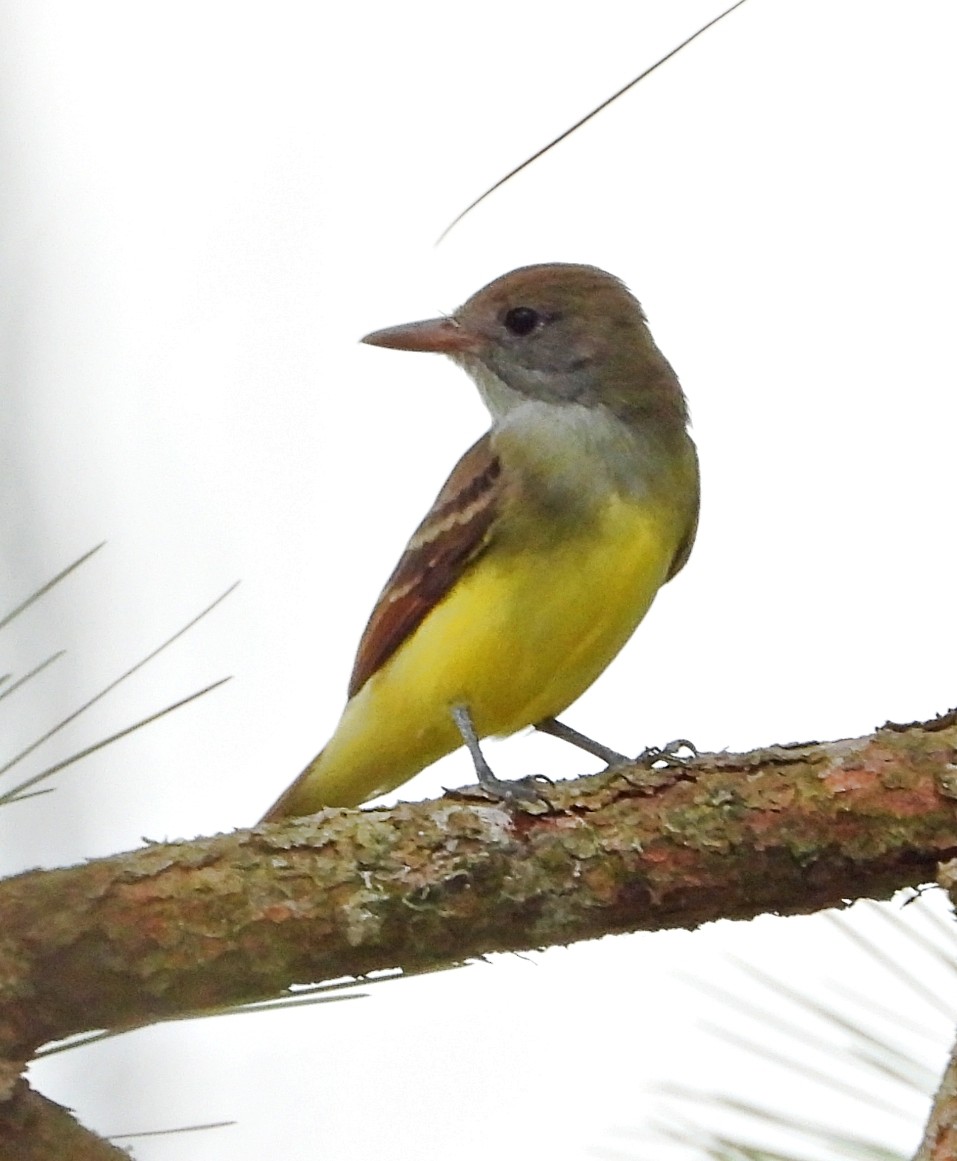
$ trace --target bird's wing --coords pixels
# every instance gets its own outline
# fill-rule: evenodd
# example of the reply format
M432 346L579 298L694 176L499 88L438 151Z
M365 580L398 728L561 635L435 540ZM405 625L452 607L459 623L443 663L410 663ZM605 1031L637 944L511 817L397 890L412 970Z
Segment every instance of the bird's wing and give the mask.
M677 489L677 494L687 501L687 523L685 532L679 544L665 580L667 582L677 575L687 562L695 541L698 527L700 500L700 486L698 460L693 443L689 439L688 446L690 454L685 466L685 474Z
M694 544L698 526L698 512L695 508L692 520L686 533L679 545L665 579L665 583L674 578L687 562Z
M440 602L488 543L490 529L500 509L502 489L501 466L487 433L462 456L411 540L381 594L360 641L348 691L350 699L418 627L434 606Z

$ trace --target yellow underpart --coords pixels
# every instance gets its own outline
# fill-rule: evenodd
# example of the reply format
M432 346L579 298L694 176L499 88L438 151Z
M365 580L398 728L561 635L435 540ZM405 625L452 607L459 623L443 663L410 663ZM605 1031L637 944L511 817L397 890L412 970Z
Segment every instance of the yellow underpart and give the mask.
M332 739L291 789L283 804L283 814L306 814L325 806L353 806L392 789L463 743L449 713L451 705L464 704L470 709L479 736L506 735L562 712L590 686L623 646L649 608L668 571L685 530L673 510L647 500L640 503L613 498L586 530L545 545L529 545L517 552L493 543L409 638L348 703Z

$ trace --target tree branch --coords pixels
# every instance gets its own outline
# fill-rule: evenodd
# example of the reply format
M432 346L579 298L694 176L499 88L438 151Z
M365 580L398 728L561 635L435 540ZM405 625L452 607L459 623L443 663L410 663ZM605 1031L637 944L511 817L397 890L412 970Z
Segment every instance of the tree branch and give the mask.
M72 1161L129 1161L129 1154L81 1126L70 1111L34 1091L21 1079L9 1085L0 1083L0 1147L4 1161L50 1161L54 1158L68 1158Z
M386 968L421 969L491 952L564 944L619 931L693 926L717 918L747 918L762 912L805 913L860 897L885 898L897 889L934 880L936 864L957 855L957 710L933 722L884 728L868 738L700 756L689 768L626 769L558 784L549 794L555 809L532 814L460 795L383 810L328 810L307 819L185 843L163 844L73 868L28 873L0 884L0 1049L11 1059L25 1059L43 1043L89 1029L131 1027L160 1018L273 997L292 983L359 975Z

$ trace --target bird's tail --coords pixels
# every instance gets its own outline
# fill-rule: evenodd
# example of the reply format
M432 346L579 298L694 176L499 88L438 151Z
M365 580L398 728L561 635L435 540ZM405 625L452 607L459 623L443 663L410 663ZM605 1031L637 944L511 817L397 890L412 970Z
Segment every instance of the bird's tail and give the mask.
M318 808L315 804L315 793L308 795L313 800L311 804L303 801L307 793L307 785L312 783L325 751L321 751L286 789L267 811L260 820L260 825L315 812Z

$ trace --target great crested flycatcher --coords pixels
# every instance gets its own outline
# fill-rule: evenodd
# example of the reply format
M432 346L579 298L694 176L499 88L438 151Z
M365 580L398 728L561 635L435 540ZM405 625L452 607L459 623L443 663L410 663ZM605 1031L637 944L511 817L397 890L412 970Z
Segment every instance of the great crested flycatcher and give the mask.
M522 797L521 784L498 781L485 763L477 740L535 726L612 761L619 756L554 720L592 684L632 634L661 586L682 568L694 543L699 499L697 456L689 433L687 403L675 373L652 339L641 306L618 279L592 266L546 263L514 270L474 294L453 316L378 330L362 340L374 346L448 354L472 376L493 418L490 430L463 455L415 533L379 598L359 645L343 714L331 740L268 811L263 822L311 813L325 806L354 806L391 790L463 743L469 747L481 784L493 795Z

